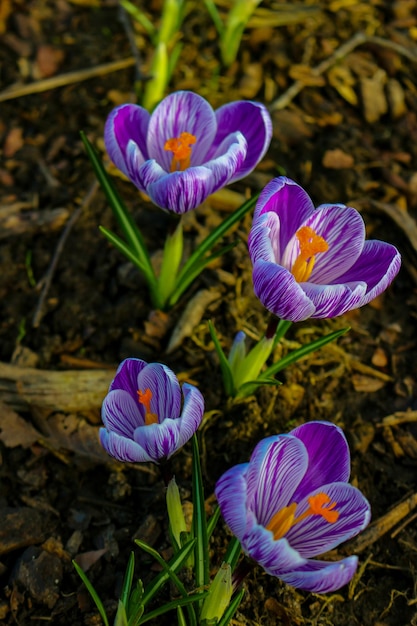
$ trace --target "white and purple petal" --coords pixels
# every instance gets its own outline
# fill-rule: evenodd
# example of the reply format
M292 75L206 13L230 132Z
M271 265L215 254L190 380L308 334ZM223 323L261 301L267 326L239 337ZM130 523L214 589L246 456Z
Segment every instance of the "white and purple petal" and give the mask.
M274 212L279 217L280 223L279 243L277 245L279 250L283 251L294 234L305 222L315 209L312 201L303 188L293 181L285 177L279 177L269 182L261 193L255 208L254 215L254 224L261 215L268 212Z
M336 279L351 267L359 257L363 249L365 238L365 225L359 212L353 208L341 205L322 205L306 220L306 225L310 227L320 236L324 238L329 247L327 251L316 255L314 268L309 281L321 284L336 282L343 282Z
M302 567L286 572L280 571L274 574L280 577L284 582L294 587L315 593L330 593L340 588L350 582L356 571L358 563L358 557L352 556L336 562L329 562L314 560L306 561Z
M366 292L366 283L362 282L355 284L350 284L319 285L309 282L299 283L306 295L313 304L314 308L314 312L310 317L317 318L331 318L341 315L349 310L358 307Z
M259 524L266 526L277 511L291 503L293 494L302 480L308 466L308 458L307 451L302 441L289 435L279 435L264 439L256 446L250 460L249 466L246 473L247 490L246 507L253 511Z
M128 358L121 362L117 369L115 376L109 387L109 391L116 389L122 389L130 394L133 398L137 399L138 381L138 374L147 366L147 362L136 358Z
M103 423L107 429L125 437L132 438L134 430L138 427L144 425L144 415L143 408L135 398L128 392L121 389L114 389L108 393L103 402L101 415Z
M178 447L183 446L192 436L197 430L201 423L204 412L204 399L200 391L195 387L187 383L184 383L182 389L184 397L184 403L179 421L179 436Z
M222 187L232 178L235 170L243 160L246 154L247 146L246 141L240 132L229 138L224 146L226 151L220 156L200 166L190 167L183 171L174 172L161 177L155 176L155 181L149 182L141 177L148 163L141 168L140 176L146 185L146 191L153 202L162 208L168 207L178 214L182 214L200 205L208 196ZM151 172L157 174L157 167L153 164Z
M234 466L226 471L218 480L215 487L215 494L218 501L221 512L227 524L232 532L240 541L243 537L257 522L253 513L249 511L246 504L247 491L246 473L250 463L245 463Z
M257 525L252 527L251 531L240 540L243 551L262 566L266 572L277 576L277 569L286 571L294 569L299 567L305 563L305 559L290 544L285 537L277 541L273 539L272 533L261 525Z
M134 433L134 442L142 448L153 462L157 463L164 458L168 458L180 447L179 442L180 420L167 418L161 423L150 424L136 429Z
M344 274L340 276L338 280L348 283L352 281L363 280L367 285L367 289L358 306L362 306L366 304L383 292L391 283L399 271L401 264L401 257L398 251L393 245L376 240L370 240L365 242L362 253L353 266Z
M111 457L123 462L150 462L154 460L141 446L131 439L109 431L102 427L99 432L100 440L102 446Z
M113 162L126 176L130 177L129 170L126 158L128 142L133 142L138 148L138 164L148 159L146 147L146 140L150 115L147 110L139 106L132 104L126 104L115 108L109 115L106 121L104 132L104 140L108 154Z
M217 123L217 131L211 147L207 155L207 159L212 159L222 154L223 149L221 145L229 135L239 132L245 137L248 146L248 150L244 160L235 171L232 180L234 181L242 178L252 171L267 151L272 137L272 124L270 116L265 106L259 103L248 101L239 101L226 104L215 111Z
M292 547L296 550L305 558L311 558L328 551L357 534L366 527L370 520L370 504L358 489L347 483L333 483L322 486L301 501L297 507L296 517L300 516L310 508L308 498L319 493L324 493L330 497L329 506L335 502L334 510L340 513L336 522L328 522L322 515L310 515L295 525L286 533L286 537Z
M315 305L291 273L283 267L274 263L259 260L254 264L253 271L253 285L255 294L266 308L280 318L286 320L295 322L304 320L310 317L314 314L316 309Z
M184 132L190 133L196 137L196 143L192 146L191 165L199 165L203 163L216 134L217 126L216 118L213 110L209 103L202 97L195 93L186 91L178 91L169 95L161 101L152 114L148 127L147 144L147 150L150 159L155 159L166 172L170 172L172 153L164 149L166 140L177 138Z
M299 502L306 496L323 485L334 482L347 482L350 474L350 451L343 431L337 425L327 422L313 421L301 425L293 430L288 434L301 440L308 452L308 468L302 480L293 495L294 501Z
M150 363L140 373L138 377L138 388L144 393L148 388L152 393L152 397L150 403L150 412L156 414L160 423L166 418L170 418L175 419L179 417L181 405L181 389L177 378L173 372L169 368L162 364L158 363Z

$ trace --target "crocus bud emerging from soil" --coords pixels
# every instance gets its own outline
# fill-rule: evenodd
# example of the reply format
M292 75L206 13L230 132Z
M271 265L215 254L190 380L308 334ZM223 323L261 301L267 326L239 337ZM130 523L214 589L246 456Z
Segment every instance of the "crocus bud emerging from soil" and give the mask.
M106 121L104 137L107 150L114 164L142 191L158 206L182 214L197 207L211 194L228 184L244 177L253 170L268 149L272 134L272 122L265 106L259 103L247 101L238 101L227 104L214 111L204 98L193 92L179 91L165 97L151 115L146 109L134 104L121 105L113 110Z
M351 580L357 568L357 556L352 556L336 562L311 559L331 549L360 532L370 521L370 505L359 490L347 483L350 472L350 454L343 432L333 424L325 422L310 422L298 427L288 434L268 437L257 445L248 463L238 465L228 470L217 482L215 491L221 511L229 527L239 540L245 553L260 564L268 573L295 587L313 592L332 592Z
M181 390L177 377L168 367L158 363L149 364L139 359L129 358L121 363L102 405L102 418L104 425L100 430L100 441L105 450L112 456L120 461L137 462L151 461L157 463L163 459L167 459L190 439L200 425L204 411L204 400L200 391L193 385L184 383ZM181 404L182 394L184 398L182 409Z
M249 250L253 266L253 281L255 293L265 307L280 318L294 322L311 318L331 318L367 304L387 288L399 271L401 260L398 250L392 245L376 240L365 241L365 224L356 209L339 204L324 204L316 208L305 191L293 181L285 177L280 177L271 181L262 192L255 209L254 218L249 238Z

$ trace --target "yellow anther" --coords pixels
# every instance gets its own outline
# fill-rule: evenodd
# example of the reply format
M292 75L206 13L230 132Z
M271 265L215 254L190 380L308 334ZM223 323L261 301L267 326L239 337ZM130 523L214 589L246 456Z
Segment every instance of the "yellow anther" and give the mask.
M137 391L139 403L145 407L145 425L149 425L151 424L158 423L158 416L154 413L151 412L150 405L151 400L153 395L150 389L148 388L143 392L140 390Z
M300 252L294 263L291 271L297 282L304 282L308 280L314 268L316 254L326 252L329 247L328 243L309 226L303 226L296 232L296 236L299 242Z
M173 153L170 171L172 172L179 171L183 171L189 167L191 158L192 150L191 146L196 143L196 137L190 133L186 132L182 132L178 138L173 138L169 139L165 142L164 149Z

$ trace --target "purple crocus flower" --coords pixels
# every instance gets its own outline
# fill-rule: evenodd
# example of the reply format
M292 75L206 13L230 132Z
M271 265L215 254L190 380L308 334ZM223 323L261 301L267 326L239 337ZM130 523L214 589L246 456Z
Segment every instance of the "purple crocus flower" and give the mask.
M376 240L365 241L365 224L356 209L340 204L324 204L315 208L308 194L295 182L285 177L280 177L271 181L264 189L257 203L249 239L249 250L253 265L253 281L255 294L269 311L283 319L295 322L310 318L331 318L368 303L386 289L399 271L401 260L398 250L392 245Z
M259 103L247 101L239 101L227 104L214 111L204 98L192 92L178 91L164 98L152 114L142 107L132 104L121 105L111 112L106 122L104 134L105 144L111 160L126 176L158 206L182 214L198 206L211 194L226 185L244 177L253 170L268 149L272 134L272 123L265 106Z
M128 358L120 364L102 406L102 418L104 425L100 430L100 441L105 450L112 456L121 461L138 462L152 461L156 463L169 457L189 440L199 427L204 413L204 400L200 391L191 384L184 383L181 390L177 377L167 366L157 363L148 364L140 359ZM184 401L181 410L181 397L183 393Z
M347 442L340 428L330 423L317 421L304 424L287 434L268 437L257 445L248 463L238 465L228 470L217 482L215 491L221 511L229 527L239 540L245 553L260 564L268 573L295 587L314 592L332 592L350 581L357 567L357 556L352 556L337 562L319 561L310 558L332 549L361 531L370 521L370 505L359 490L347 483L350 471L350 456Z

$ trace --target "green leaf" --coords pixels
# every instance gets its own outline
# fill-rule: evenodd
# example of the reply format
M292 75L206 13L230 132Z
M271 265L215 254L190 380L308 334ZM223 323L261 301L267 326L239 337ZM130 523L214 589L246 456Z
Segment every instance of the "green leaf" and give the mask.
M193 528L193 533L195 540L195 579L197 588L205 588L209 582L209 544L207 528L201 467L198 442L195 433L192 438L193 453L192 462L192 486L193 518L192 522Z
M225 391L228 396L233 396L235 391L233 377L229 362L218 339L214 326L210 319L208 322L209 331L212 339L219 359L223 380Z
M241 589L239 593L234 597L218 623L217 626L227 626L233 617L237 610L243 598L245 590Z
M177 279L175 289L169 300L170 307L174 305L182 294L201 272L213 261L235 247L236 243L232 243L222 248L209 256L202 259L189 268L185 274L181 271Z
M205 238L183 266L178 278L178 285L182 284L183 277L187 275L189 272L193 272L193 268L197 265L208 251L212 249L217 241L236 223L241 220L246 213L256 204L259 194L258 194L247 201L220 224Z
M215 4L212 0L204 0L207 9L212 19L217 31L221 40L224 34L225 28L219 13Z
M208 592L202 592L200 593L191 595L184 598L179 598L168 603L148 613L140 620L139 625L141 625L171 610L184 606L190 608L193 603L199 601L201 603L208 594Z
M242 550L241 545L239 541L236 537L232 537L230 541L224 558L224 562L229 563L233 572L236 566L240 556Z
M88 155L93 166L96 175L117 220L130 246L140 261L147 269L147 276L154 276L154 274L149 255L142 236L129 212L122 201L115 188L101 161L84 132L81 131L81 137Z
M134 554L135 553L131 552L126 569L125 574L122 590L120 596L120 601L122 602L123 606L128 607L133 578L134 573L135 561Z
M271 377L289 365L303 358L312 352L321 348L327 344L337 339L351 329L348 327L340 330L335 331L308 344L290 353L268 368L262 373L263 377Z
M71 561L77 573L83 582L97 607L98 610L105 626L109 626L109 624L105 610L102 602L94 587L80 566L76 563L75 559Z
M217 506L213 514L209 520L208 519L207 528L207 534L209 539L210 539L220 517L220 507Z
M246 397L255 393L257 389L261 386L268 385L273 386L277 386L282 384L282 382L272 378L260 377L254 381L248 381L240 386L236 392L235 397L240 399Z
M153 41L157 33L156 28L152 22L147 18L145 14L141 11L129 0L119 0L120 5L145 29L149 36Z
M163 569L161 573L153 579L149 585L145 588L142 600L143 605L146 606L154 596L168 580L172 581L184 597L188 595L184 586L175 573L180 569L195 546L195 538L180 549L168 563L163 558L159 553L144 542L138 539L134 541L138 546L153 557Z
M99 226L100 232L125 256L143 272L146 279L146 267L142 264L137 256L131 250L123 240L119 238L116 234L102 226Z

